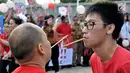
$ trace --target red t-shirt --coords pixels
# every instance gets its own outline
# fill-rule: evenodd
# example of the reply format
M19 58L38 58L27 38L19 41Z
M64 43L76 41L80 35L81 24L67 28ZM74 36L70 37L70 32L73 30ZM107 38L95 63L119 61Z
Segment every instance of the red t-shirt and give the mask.
M19 66L19 67L15 69L12 73L47 73L42 69L37 67L31 66Z
M5 45L0 42L0 43L2 47L2 56L6 55L3 53L7 53L11 50L10 49L9 47ZM2 39L7 41L8 40L8 36L4 33L5 34L1 34L0 37Z
M56 30L57 33L58 31L58 33L66 35L71 33L72 31L70 24L66 24L63 23L59 24L59 25Z
M94 73L130 73L130 52L123 48L119 46L118 46L111 60L106 63L101 62L100 58L94 53L91 57L91 59L90 60L93 72Z
M72 30L70 24L66 24L63 23L59 24L59 25L56 30L56 32L61 33L59 34L63 34L64 35L59 35L58 38L59 40L65 36L66 35L70 35L68 37L63 40L64 44L67 44L73 41L73 36L72 38L73 34L72 36ZM68 46L65 47L69 48L72 48L74 46L72 44Z

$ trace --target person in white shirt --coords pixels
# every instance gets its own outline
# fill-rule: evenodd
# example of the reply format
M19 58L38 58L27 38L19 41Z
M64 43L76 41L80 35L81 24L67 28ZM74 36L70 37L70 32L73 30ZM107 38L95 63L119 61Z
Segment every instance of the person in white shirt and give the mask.
M118 40L118 44L122 46L123 48L124 46L123 47L122 43L123 40L127 40L130 41L130 21L129 23L128 18L129 14L127 12L124 17L125 20L120 32L120 38ZM124 47L128 49L129 47L130 49L129 45L128 47Z
M120 35L121 33L121 38L124 39L129 39L130 35L130 22L126 21L125 21L122 27L121 31Z

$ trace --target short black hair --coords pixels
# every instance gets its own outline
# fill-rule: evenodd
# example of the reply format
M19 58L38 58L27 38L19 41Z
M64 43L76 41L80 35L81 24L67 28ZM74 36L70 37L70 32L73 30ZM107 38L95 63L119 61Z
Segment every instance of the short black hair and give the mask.
M33 51L38 44L43 42L43 37L42 39L43 35L39 32L40 31L35 28L29 25L32 25L30 24L24 23L26 24L22 24L22 25L26 25L26 27L21 27L23 28L16 31L15 29L17 28L17 27L10 33L14 33L18 35L11 34L9 37L9 42L11 50L11 51L16 58L16 59L21 60L23 60L28 57L28 58L32 58L34 54ZM34 26L36 26L35 24Z
M94 4L88 8L86 12L86 17L88 14L92 14L95 13L100 15L102 20L103 20L104 23L108 23L108 25L112 23L115 25L115 28L113 33L112 34L113 39L115 39L116 40L119 36L121 28L124 22L124 20L123 13L120 12L118 8L118 5L116 3L106 2L99 2L95 4ZM104 25L105 27L105 24Z
M75 16L74 15L73 20L76 18L77 18L79 17Z
M15 24L18 25L22 24L23 22L24 21L17 16L14 16L10 19L14 20Z
M55 17L53 15L49 15L49 19L50 18L54 19Z
M31 14L25 14L26 17Z
M26 17L29 15L31 20L30 22L35 24L35 20L34 22L32 15L30 14L25 14Z
M57 18L62 16L60 15L58 15Z
M61 21L64 21L66 18L66 16L61 16Z
M48 22L46 21L51 17L49 16L45 16L44 19L44 24L45 26L49 26Z

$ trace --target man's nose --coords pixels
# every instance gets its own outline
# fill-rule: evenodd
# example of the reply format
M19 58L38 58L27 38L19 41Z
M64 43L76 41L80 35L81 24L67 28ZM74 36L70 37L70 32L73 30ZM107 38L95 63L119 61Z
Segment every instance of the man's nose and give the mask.
M87 27L83 27L82 32L84 33L88 33Z

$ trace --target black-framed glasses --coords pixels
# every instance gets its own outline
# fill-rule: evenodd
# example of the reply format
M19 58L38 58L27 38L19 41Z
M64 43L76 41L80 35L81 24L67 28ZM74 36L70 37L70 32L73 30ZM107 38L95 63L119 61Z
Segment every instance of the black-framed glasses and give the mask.
M94 22L84 22L84 27L85 25L88 30L92 30L96 24L96 22L92 21ZM108 23L102 23L106 26Z
M96 24L94 23L96 22L84 22L84 26L89 30L92 30Z

